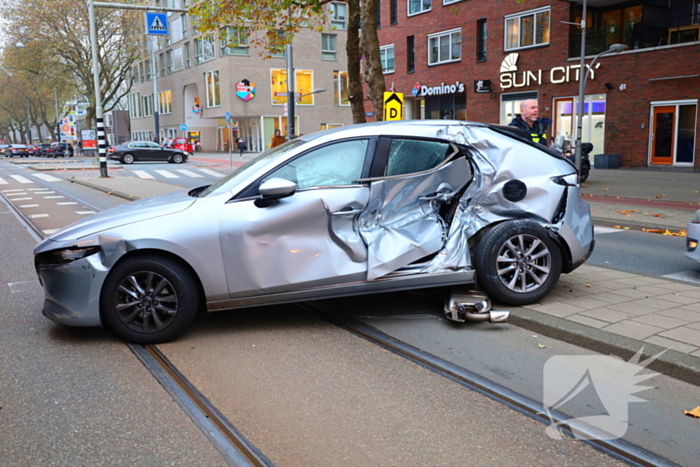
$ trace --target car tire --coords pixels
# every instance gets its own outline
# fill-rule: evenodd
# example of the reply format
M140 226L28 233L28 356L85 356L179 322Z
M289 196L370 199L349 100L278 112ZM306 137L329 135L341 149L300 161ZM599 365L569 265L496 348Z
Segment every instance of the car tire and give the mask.
M178 153L171 155L170 162L172 162L177 164L181 164L182 163L184 159L182 154L176 154Z
M525 305L535 303L549 294L557 284L562 268L562 253L560 247L540 224L529 220L515 220L500 223L486 233L481 239L475 252L475 264L478 284L493 300L510 305Z
M134 161L134 157L132 154L128 153L121 156L121 163L126 164L132 164Z
M139 344L153 344L165 342L175 339L185 332L196 316L200 306L200 288L196 279L190 271L178 261L161 256L126 259L114 267L105 281L101 295L101 316L104 323L124 340Z

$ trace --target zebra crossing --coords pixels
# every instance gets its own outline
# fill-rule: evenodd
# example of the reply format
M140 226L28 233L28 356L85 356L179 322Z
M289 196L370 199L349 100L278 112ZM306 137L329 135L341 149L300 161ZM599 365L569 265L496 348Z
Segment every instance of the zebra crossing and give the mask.
M195 178L201 178L206 175L210 177L221 178L225 176L226 174L210 169L202 168L193 168L191 169L173 169L175 170L154 169L152 173L145 170L130 170L134 175L142 179L149 180L154 180L157 178L175 179L184 177Z
M45 174L27 174L46 182L53 182L60 181L61 179L51 175ZM22 184L30 184L34 183L34 181L24 176L15 174L9 174L7 176ZM10 184L10 181L0 177L0 185L6 185ZM36 189L29 189L33 191Z

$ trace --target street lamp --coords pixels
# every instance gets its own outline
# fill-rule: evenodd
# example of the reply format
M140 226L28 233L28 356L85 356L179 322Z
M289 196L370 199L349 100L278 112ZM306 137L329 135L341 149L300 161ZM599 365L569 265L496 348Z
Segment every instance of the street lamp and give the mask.
M581 64L579 70L579 93L577 119L577 133L575 148L575 163L577 171L580 172L581 168L581 160L582 156L581 147L582 133L583 111L584 106L586 82L590 71L601 56L608 54L621 52L630 48L624 44L612 44L609 49L603 51L595 56L588 67L585 66L585 15L582 21L583 27L581 54ZM585 14L585 1L584 3L584 16ZM582 71L586 68L585 75Z
M303 94L302 94L295 99L297 100L295 101L300 102L303 97L314 94L323 92L327 91L324 89L316 89L311 92Z

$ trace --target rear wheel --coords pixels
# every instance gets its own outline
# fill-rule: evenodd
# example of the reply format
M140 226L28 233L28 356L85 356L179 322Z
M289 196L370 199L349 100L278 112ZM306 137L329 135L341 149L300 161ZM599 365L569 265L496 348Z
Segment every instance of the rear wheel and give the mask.
M168 258L155 256L155 257L128 259L114 267L104 284L101 296L101 311L104 322L121 337L128 341L141 344L152 344L168 341L180 336L193 321L198 311L200 300L199 285L189 270L177 261Z
M128 154L124 154L121 158L121 162L125 164L132 164L134 161L134 157L132 154L126 153Z
M476 267L478 283L493 299L511 305L524 305L536 302L548 295L558 282L562 267L562 257L560 248L543 227L534 221L525 220L506 221L491 229L481 240L476 251Z

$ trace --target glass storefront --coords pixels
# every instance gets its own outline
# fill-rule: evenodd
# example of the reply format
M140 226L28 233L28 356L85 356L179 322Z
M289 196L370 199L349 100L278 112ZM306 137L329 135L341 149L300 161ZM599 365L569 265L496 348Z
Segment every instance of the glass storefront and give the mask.
M602 94L586 96L583 108L582 131L582 142L589 142L593 144L593 154L605 154L605 126L606 96ZM554 137L561 136L571 143L571 147L574 147L577 136L578 97L562 97L553 99L554 115L552 133Z
M522 93L502 94L499 115L499 124L508 126L515 116L520 114L520 106L523 101L529 99L538 99L538 92L526 92ZM542 106L540 102L540 109Z
M449 94L433 96L428 96L424 97L425 107L425 119L466 120L466 93L457 93L455 94Z

